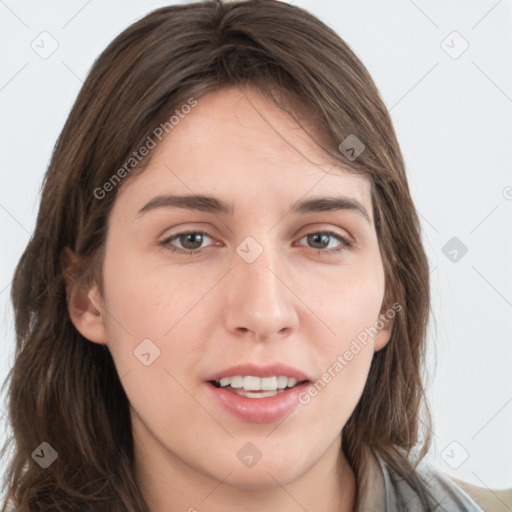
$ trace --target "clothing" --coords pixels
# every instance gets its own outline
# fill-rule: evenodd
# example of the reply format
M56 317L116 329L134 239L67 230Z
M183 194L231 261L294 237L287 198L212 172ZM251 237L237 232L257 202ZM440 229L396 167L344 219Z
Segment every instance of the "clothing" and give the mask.
M365 456L367 463L365 472L358 475L360 484L359 493L359 502L355 512L413 512L423 510L416 492L401 478L394 471L384 460L375 453L368 450ZM438 503L430 512L495 512L507 510L506 506L502 509L497 499L498 505L484 510L471 498L467 492L454 482L446 475L432 466L422 461L416 469L417 473L422 476L428 483L429 488ZM479 489L488 495L493 494L490 490ZM471 485L467 488L476 488Z

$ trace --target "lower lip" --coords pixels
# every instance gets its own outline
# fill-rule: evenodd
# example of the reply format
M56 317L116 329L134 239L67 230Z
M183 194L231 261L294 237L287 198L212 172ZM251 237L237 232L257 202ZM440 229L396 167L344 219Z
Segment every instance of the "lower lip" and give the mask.
M299 395L309 386L310 382L305 382L276 395L271 397L259 398L248 398L215 386L208 382L206 384L209 392L213 394L214 399L227 411L244 421L254 423L273 423L278 422L290 414L300 403L298 399Z

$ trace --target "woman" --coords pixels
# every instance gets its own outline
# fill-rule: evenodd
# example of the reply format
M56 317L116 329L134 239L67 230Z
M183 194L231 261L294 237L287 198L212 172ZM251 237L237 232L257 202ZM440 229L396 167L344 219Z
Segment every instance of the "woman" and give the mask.
M460 486L420 462L429 447L428 415L421 378L429 301L429 271L399 147L388 113L367 70L338 35L306 11L282 2L266 0L229 3L214 1L172 6L154 11L121 33L95 62L57 142L45 180L35 232L17 267L11 292L16 316L17 350L9 391L15 453L7 473L6 490L15 510L105 510L114 511L235 510L482 510Z

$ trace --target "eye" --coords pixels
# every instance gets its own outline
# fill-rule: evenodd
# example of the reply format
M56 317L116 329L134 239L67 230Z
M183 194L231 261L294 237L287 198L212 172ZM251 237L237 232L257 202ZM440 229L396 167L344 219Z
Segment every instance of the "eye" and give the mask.
M175 234L159 242L160 245L172 252L178 252L184 254L192 255L198 253L203 249L201 246L206 238L212 238L207 232L201 231L189 231ZM172 242L176 240L181 246L177 246Z
M307 242L316 245L315 249L317 254L329 254L338 253L346 249L352 248L352 243L348 237L341 235L333 231L321 231L319 232L313 232L304 236L299 240L307 239ZM332 247L331 242L337 240L339 244Z

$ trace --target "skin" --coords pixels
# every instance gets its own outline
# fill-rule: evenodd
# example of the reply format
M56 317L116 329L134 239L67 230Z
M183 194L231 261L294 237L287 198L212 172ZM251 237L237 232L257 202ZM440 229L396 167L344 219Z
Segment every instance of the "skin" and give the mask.
M373 354L388 342L390 328L383 329L306 405L300 405L280 423L246 423L218 407L207 394L205 377L235 364L284 362L319 380L364 328L374 325L381 311L385 288L383 267L373 219L369 180L328 161L309 138L288 115L264 99L256 90L228 87L201 97L197 105L153 151L150 164L140 175L122 184L109 219L103 270L104 296L95 285L83 291L75 290L70 300L70 315L76 327L89 341L108 345L131 406L137 478L152 512L195 510L213 512L229 510L293 512L307 510L334 512L354 510L355 477L341 449L341 431L362 394ZM159 206L139 216L137 212L156 195L163 194L208 194L234 204L234 216ZM362 203L370 220L354 209L298 214L289 211L295 200L342 194ZM175 247L202 248L195 256L172 253L157 242L188 230L205 230L210 235L187 244L187 237L171 240ZM254 262L246 263L235 250L248 235L254 238L264 250ZM134 350L147 337L160 349L160 355L147 367L134 356ZM260 450L262 458L250 469L240 462L236 453L249 441ZM344 243L332 236L323 244L310 235L327 230L353 238L353 245L335 253L331 252Z

